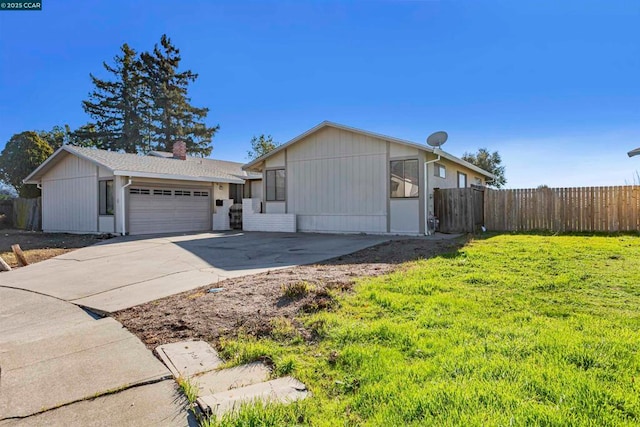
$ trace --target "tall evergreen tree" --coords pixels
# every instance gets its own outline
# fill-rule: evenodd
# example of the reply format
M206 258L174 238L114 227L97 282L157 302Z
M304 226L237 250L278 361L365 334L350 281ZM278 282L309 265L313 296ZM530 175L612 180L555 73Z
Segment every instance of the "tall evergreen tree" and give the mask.
M173 46L168 36L162 35L160 45L156 44L152 52L145 52L141 54L141 59L145 84L150 93L150 116L153 148L162 151L171 151L175 140L182 140L186 142L188 153L204 156L208 156L212 150L211 141L219 126L209 127L204 122L209 110L192 106L191 100L188 96L188 85L196 80L198 75L189 70L183 71L178 71L181 59L179 49Z
M93 147L107 150L113 147L113 143L109 140L104 135L99 133L94 123L88 123L81 126L77 129L68 133L68 143L71 145L83 147Z
M144 149L142 136L144 132L145 122L143 118L148 104L144 100L145 91L141 74L141 64L137 53L125 43L121 47L121 54L115 57L113 66L103 62L104 69L113 76L113 80L103 80L91 74L91 78L95 88L89 95L89 99L83 102L83 109L96 121L91 126L74 131L79 140L100 140L100 148L117 151L122 150L129 153L135 153Z
M271 135L266 136L262 133L259 137L253 136L250 142L251 148L247 153L248 159L253 160L258 158L266 154L275 149L280 145L278 142L274 142Z

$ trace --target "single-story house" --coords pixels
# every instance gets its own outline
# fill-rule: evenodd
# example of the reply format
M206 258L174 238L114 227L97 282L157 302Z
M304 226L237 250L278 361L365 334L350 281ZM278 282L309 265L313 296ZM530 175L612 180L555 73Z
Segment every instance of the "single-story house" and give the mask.
M492 174L441 150L433 147L325 121L261 157L245 165L243 170L263 174L261 197L243 201L243 222L246 230L357 233L425 234L428 230L429 219L433 212L433 200L434 188L451 188L483 185L495 178Z
M25 179L25 183L38 185L42 190L42 229L49 232L138 234L224 230L241 227L248 231L266 231L398 234L425 234L428 230L433 209L433 188L452 188L486 184L494 175L439 149L326 121L248 164L187 156L185 143L176 142L172 153L152 152L147 155L128 154L66 145L59 149Z
M241 163L187 156L185 142L177 142L173 148L173 153L152 152L148 155L129 154L67 145L62 146L23 181L28 184L36 184L42 191L42 229L47 232L139 234L202 231L231 228L229 209L236 202L240 207L243 198L261 197L261 174L243 171Z

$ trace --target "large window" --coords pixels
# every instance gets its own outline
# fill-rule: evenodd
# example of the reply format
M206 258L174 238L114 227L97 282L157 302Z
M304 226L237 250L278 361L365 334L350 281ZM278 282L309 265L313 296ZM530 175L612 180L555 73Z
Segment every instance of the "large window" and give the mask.
M390 166L391 175L390 178L390 198L413 198L419 196L419 177L418 160L398 160L396 161L391 161Z
M458 181L458 188L466 188L467 186L467 175L463 173L459 172L457 173Z
M99 182L99 215L114 215L114 180L103 180Z
M285 169L279 169L275 170L266 170L266 201L285 201Z

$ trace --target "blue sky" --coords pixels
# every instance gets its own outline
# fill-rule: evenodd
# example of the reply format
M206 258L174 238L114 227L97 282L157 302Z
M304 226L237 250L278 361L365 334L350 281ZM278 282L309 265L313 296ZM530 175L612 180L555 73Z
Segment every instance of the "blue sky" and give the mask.
M214 141L213 157L244 162L252 135L271 134L282 143L322 121L328 120L421 143L432 131L445 130L451 135L444 150L456 155L482 147L500 151L507 170L508 187L615 185L638 182L640 157L628 159L626 152L640 145L640 1L616 1L256 1L110 1L100 2L43 0L43 11L0 11L0 149L14 133L67 124L74 128L89 121L80 105L91 89L89 72L102 76L102 61L110 61L124 42L139 50L150 50L166 32L182 52L183 66L201 75L191 89L192 104L211 108L207 122L222 126Z

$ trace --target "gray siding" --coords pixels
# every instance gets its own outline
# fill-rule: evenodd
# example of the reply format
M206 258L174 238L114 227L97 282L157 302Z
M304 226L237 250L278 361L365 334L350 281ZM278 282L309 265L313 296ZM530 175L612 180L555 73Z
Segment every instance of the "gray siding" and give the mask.
M98 232L98 187L97 183L98 169L94 164L69 154L42 178L42 207L43 215L42 222L44 231L82 233L91 233Z
M386 141L332 128L325 128L300 141L286 150L287 168L287 212L297 214L298 230L303 231L344 232L363 232L382 233L386 232L387 199L386 182L387 178L386 151Z

